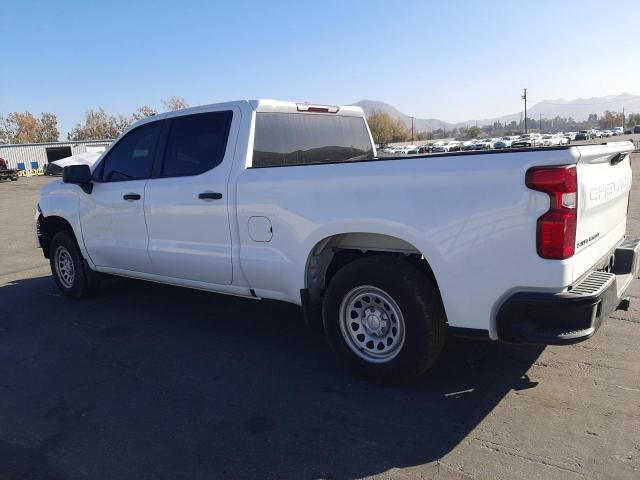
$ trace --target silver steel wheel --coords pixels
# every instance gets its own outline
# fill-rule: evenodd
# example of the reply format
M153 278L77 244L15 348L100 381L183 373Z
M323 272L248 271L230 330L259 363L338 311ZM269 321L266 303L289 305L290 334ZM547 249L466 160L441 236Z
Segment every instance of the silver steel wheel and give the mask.
M74 283L75 275L75 270L73 260L69 251L63 246L58 246L54 255L54 263L58 279L65 288L72 288Z
M339 320L341 332L345 341L352 351L365 360L374 363L385 363L396 357L404 344L405 334L405 323L400 309L392 297L382 290L373 286L360 286L353 289L346 294L341 303L339 313Z

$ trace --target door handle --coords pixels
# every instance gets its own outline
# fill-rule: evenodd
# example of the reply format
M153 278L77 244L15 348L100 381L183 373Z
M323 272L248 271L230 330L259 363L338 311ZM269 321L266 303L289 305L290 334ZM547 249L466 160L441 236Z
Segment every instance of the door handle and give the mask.
M124 195L123 194L123 199L128 201L139 200L141 199L141 195L139 194L133 193L129 193Z
M200 199L207 200L215 200L222 199L223 195L221 193L215 192L203 192L198 195L199 200Z

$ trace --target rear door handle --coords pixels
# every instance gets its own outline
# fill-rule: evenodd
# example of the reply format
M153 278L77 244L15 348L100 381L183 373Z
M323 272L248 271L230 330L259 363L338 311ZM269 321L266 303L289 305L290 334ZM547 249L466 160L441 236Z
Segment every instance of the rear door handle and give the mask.
M222 199L223 195L221 193L215 192L203 192L198 195L199 200L200 199L207 200L215 200Z
M129 201L140 200L142 195L134 193L129 193L124 195L123 194L123 199Z

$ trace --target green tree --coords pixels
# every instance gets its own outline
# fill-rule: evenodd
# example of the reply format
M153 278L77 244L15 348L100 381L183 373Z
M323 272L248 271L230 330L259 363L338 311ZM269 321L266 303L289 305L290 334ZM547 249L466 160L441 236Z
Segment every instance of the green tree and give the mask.
M640 113L637 113L633 114L629 114L626 120L626 126L631 127L638 125L640 125Z
M428 135L427 132L416 132L415 136L415 140L419 141L423 141L428 139Z
M47 112L43 112L39 121L39 125L37 137L37 142L57 142L59 139L59 132L57 124L57 118L55 114Z
M373 111L367 119L375 144L386 144L392 141L394 133L394 123L390 115L385 112Z
M477 138L482 132L481 128L477 126L473 126L466 129L461 130L461 137L464 139L470 139Z
M617 126L621 126L623 121L623 117L622 113L613 112L608 110L599 118L599 125L601 129L611 129Z
M404 122L398 117L393 123L392 134L392 142L402 142L406 141L410 139L410 133L408 128Z
M83 125L77 124L68 136L69 140L89 140L114 139L131 124L131 119L122 115L109 115L102 109L90 110L86 112L85 121Z

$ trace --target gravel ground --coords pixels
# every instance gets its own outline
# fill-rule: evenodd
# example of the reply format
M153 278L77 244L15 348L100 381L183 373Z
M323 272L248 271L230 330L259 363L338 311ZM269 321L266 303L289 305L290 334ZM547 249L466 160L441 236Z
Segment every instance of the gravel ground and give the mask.
M76 302L61 297L49 275L48 264L33 244L32 223L39 187L52 179L38 177L0 183L0 479L300 479L304 478L545 479L640 479L640 281L632 285L632 310L615 313L592 340L573 346L547 348L450 339L441 360L433 370L413 384L397 387L375 385L349 375L338 364L322 341L305 332L298 308L278 302L246 300L124 279L108 280L96 300ZM640 157L636 155L629 232L640 236Z

